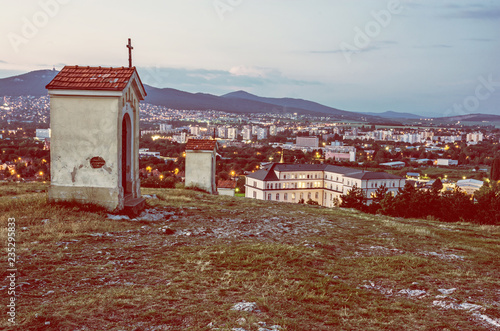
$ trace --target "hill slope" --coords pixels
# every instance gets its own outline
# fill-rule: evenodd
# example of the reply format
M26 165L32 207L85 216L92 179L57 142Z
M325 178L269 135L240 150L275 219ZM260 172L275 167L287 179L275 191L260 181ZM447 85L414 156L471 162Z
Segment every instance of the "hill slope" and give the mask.
M156 88L145 84L147 95L145 102L177 109L208 110L216 110L237 113L266 113L289 114L296 113L303 115L331 116L341 120L362 120L370 119L375 122L382 120L378 117L366 115L337 109L321 105L317 103L300 99L282 98L263 98L243 92L237 92L223 96L219 96L202 93L191 93L169 88ZM40 70L8 78L0 79L0 96L18 96L27 95L40 96L47 95L46 86L58 72L53 70Z
M5 229L8 217L16 220L18 299L16 309L18 325L14 328L3 317L0 328L7 330L73 329L108 330L232 330L237 327L247 331L266 330L370 330L393 329L429 330L444 329L471 330L495 330L500 321L499 282L500 231L498 227L445 223L423 220L402 220L363 214L341 209L329 209L247 199L214 196L187 190L142 190L159 198L148 198L148 210L136 219L113 216L100 209L69 204L46 204L46 186L38 184L0 185L0 226ZM7 231L1 231L0 238L3 246L7 242ZM6 262L2 261L5 278Z
M37 70L39 71L34 71L24 74L6 78L0 79L0 96L16 96L31 95L37 97L47 95L46 85L57 75L58 71L52 70Z
M391 111L387 111L385 112L379 113L363 112L363 114L369 115L383 117L381 118L396 119L419 119L424 117L426 116L421 116L410 113L404 113Z
M222 97L230 99L243 100L248 100L266 103L271 104L282 107L286 110L287 109L306 109L313 112L320 114L324 114L333 115L345 118L351 118L355 114L358 118L362 117L357 113L355 113L334 108L322 105L318 103L302 99L288 98L276 98L260 97L249 93L244 91L237 91L235 92L229 93L222 96ZM376 116L376 114L372 114L369 118Z
M500 115L484 114L479 113L475 114L471 114L463 115L448 117L436 118L442 121L452 122L461 121L466 121L477 122L488 121L486 122L500 121Z

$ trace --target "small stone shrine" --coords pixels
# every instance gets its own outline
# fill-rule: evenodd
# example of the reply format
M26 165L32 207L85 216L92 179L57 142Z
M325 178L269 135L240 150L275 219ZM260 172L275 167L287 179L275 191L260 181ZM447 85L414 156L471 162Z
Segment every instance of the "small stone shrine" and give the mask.
M217 194L217 189L215 179L216 170L217 142L216 140L193 139L189 139L186 145L185 176L185 187L197 187L211 194Z
M50 117L52 133L51 142L51 185L49 191L49 201L75 201L83 203L93 203L104 206L109 210L121 210L129 207L135 212L144 206L144 200L141 196L139 174L139 102L145 99L146 93L135 67L131 67L131 60L128 67L107 67L65 66L53 80L46 86L50 97Z

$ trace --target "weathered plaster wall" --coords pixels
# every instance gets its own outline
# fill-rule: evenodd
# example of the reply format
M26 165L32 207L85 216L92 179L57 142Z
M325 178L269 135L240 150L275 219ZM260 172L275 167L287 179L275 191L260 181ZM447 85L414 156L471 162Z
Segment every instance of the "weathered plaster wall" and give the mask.
M81 97L51 96L51 125L52 129L51 148L51 172L53 185L62 186L113 187L117 187L119 178L118 169L117 147L119 131L116 122L119 98L103 97ZM97 156L102 157L106 163L102 168L95 169L90 166L90 159Z
M211 193L216 193L215 178L215 156L213 151L186 151L185 182L186 187L195 186Z

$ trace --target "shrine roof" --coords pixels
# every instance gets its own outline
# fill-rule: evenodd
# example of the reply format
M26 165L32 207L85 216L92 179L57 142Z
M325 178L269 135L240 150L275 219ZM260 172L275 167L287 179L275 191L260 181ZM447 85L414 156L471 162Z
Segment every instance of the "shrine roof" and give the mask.
M78 90L93 90L116 91L121 91L125 89L135 74L138 80L137 84L144 94L144 97L146 94L135 67L100 67L78 66L65 66L45 88L49 89Z
M217 142L216 140L196 139L189 139L186 145L186 150L213 150L216 148Z

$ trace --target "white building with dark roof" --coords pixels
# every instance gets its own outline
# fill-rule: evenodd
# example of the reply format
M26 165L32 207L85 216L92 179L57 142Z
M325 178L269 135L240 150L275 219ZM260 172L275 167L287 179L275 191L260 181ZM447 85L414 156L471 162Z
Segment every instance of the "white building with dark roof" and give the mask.
M474 195L476 191L478 191L484 184L484 182L479 180L473 179L466 179L462 180L458 180L456 184L457 187L469 195Z
M365 192L367 199L371 199L378 188L385 185L395 196L399 188L403 188L405 184L405 178L383 172L371 172L339 166L320 164L289 164L273 163L262 169L246 177L246 197L264 200L279 201L293 203L306 202L310 200L316 201L319 205L327 207L334 207L341 195L345 194L354 187L360 188Z

